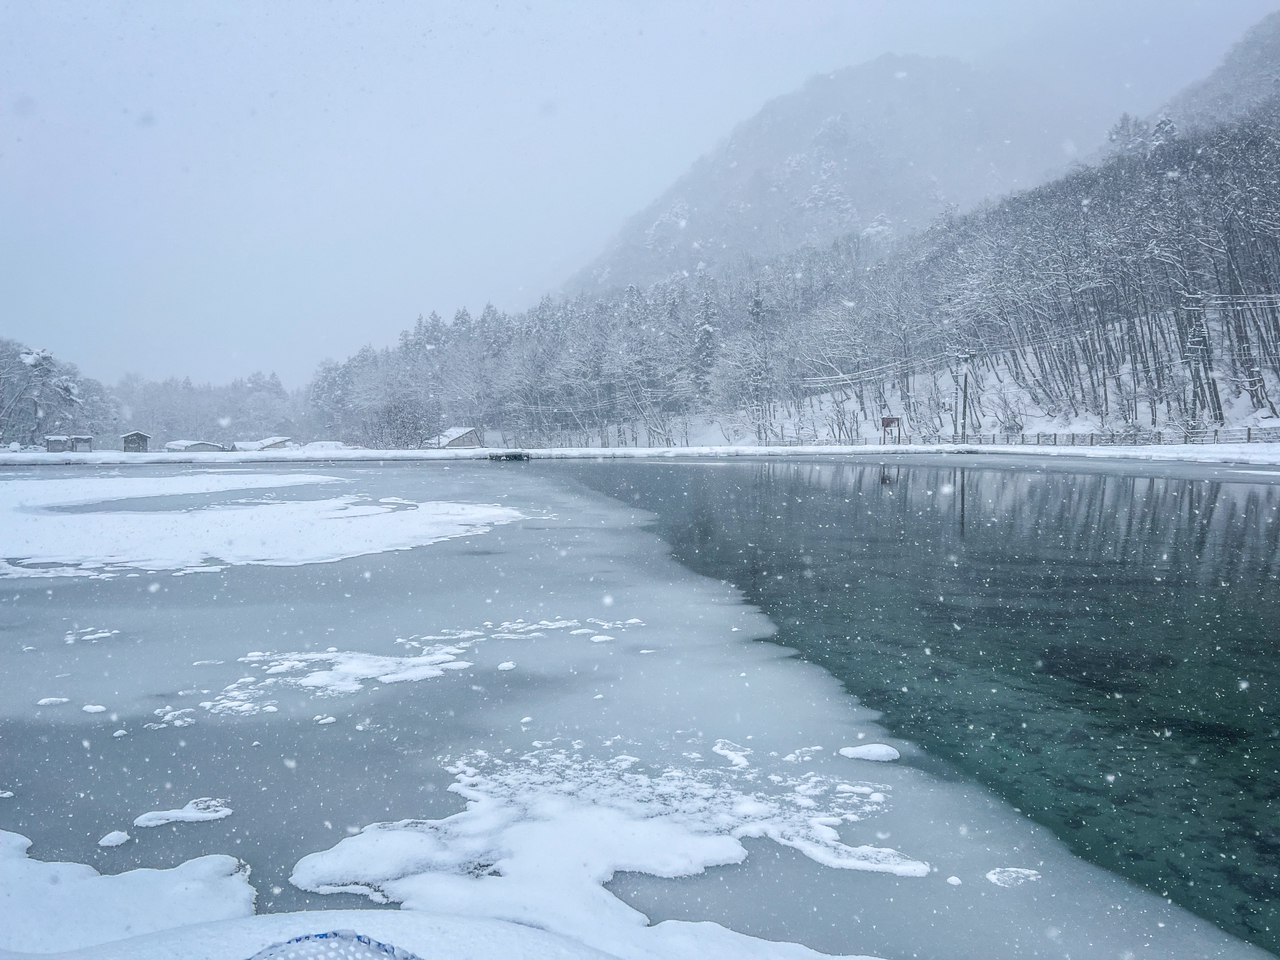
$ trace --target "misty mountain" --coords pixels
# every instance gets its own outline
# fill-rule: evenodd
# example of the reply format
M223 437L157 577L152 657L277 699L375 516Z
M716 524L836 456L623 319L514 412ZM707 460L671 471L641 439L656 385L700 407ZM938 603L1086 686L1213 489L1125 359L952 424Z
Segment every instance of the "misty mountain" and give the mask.
M1228 54L1220 66L1204 79L1187 87L1168 102L1156 116L1169 118L1182 129L1205 129L1243 117L1263 102L1280 94L1280 11L1267 16L1247 32Z
M899 234L924 226L950 206L965 210L988 198L1039 184L1066 166L1074 155L1075 112L1058 93L950 58L886 55L870 62L809 80L800 90L773 100L627 224L603 254L567 284L569 292L585 292L701 272L718 273L725 263L744 257L767 257L863 230Z

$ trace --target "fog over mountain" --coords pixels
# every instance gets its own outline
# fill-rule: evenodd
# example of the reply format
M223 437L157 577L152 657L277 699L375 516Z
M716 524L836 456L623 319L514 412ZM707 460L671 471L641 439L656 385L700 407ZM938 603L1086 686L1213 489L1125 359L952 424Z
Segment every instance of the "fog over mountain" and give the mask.
M1092 92L1068 83L1037 80L1022 56L975 65L953 58L887 54L869 62L812 78L801 89L770 101L642 211L631 218L602 254L567 282L568 293L649 284L676 276L717 273L736 259L770 257L860 231L899 235L924 227L946 209L969 210L981 202L1041 184L1102 149ZM1203 129L1241 116L1280 90L1280 13L1272 13L1247 32L1213 73L1173 96L1150 121L1167 116L1180 126Z
M1012 83L1004 72L976 67L953 58L885 55L870 62L812 79L799 90L771 101L655 201L629 221L606 251L568 284L572 291L656 282L672 275L710 271L739 256L770 256L860 230L901 233L920 228L949 207L968 209L986 198L1033 186L1064 168L1076 153L1082 124L1064 96L1036 83Z
M1260 104L1280 93L1280 11L1269 15L1251 29L1231 50L1217 69L1204 79L1190 85L1171 99L1159 112L1158 117L1168 117L1181 127L1202 129L1241 117Z

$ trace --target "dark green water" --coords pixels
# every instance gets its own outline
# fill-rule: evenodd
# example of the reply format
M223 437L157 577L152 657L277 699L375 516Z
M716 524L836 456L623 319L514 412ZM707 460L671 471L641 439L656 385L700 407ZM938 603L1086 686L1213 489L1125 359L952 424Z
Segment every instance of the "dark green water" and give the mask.
M836 462L594 463L545 467L656 514L656 528L688 568L735 584L779 624L777 640L831 671L863 702L884 712L885 725L985 784L1059 835L1078 854L1129 878L1261 947L1280 951L1280 521L1280 474L1202 468L1030 469L1002 466L987 458L956 458L921 465Z

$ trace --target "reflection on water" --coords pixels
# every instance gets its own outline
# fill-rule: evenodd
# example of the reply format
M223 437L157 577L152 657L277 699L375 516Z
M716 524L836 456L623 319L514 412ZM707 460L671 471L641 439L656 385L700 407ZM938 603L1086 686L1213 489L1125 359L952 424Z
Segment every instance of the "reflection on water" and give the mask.
M779 624L778 640L832 671L894 730L976 777L1062 837L1076 851L1274 952L1280 945L1280 672L1273 650L1280 617L1280 487L1261 483L1108 474L840 463L599 464L563 467L591 486L652 511L679 559L694 570L735 583Z

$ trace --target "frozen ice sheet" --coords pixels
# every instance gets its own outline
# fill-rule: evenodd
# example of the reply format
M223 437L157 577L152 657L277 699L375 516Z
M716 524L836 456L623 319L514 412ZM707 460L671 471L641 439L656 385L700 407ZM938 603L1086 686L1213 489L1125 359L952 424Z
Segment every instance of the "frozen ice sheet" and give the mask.
M1058 841L976 786L926 773L909 744L898 763L854 763L837 752L843 745L884 740L885 730L827 674L767 642L773 625L729 586L680 569L637 511L531 472L454 467L475 502L498 502L533 521L507 524L474 550L462 541L337 567L321 592L317 572L273 568L177 581L182 589L156 592L154 608L119 607L121 637L142 636L157 621L173 629L172 658L161 639L64 645L60 620L39 653L46 674L15 702L30 712L67 665L100 684L100 667L138 674L138 691L92 695L109 704L170 704L164 716L198 706L200 685L218 691L247 671L240 658L258 650L253 685L274 677L281 710L267 717L206 711L196 723L113 740L105 724L91 751L145 751L150 743L173 744L175 766L213 729L288 730L289 747L250 747L234 764L265 773L239 782L213 752L198 756L201 777L238 812L228 823L251 825L269 812L266 796L282 782L283 830L308 817L344 805L363 814L302 841L281 840L299 884L310 889L363 889L372 897L404 902L423 924L441 922L423 909L457 911L454 931L525 931L526 943L559 944L563 956L589 955L596 948L618 957L811 956L814 947L830 953L998 958L1033 956L1255 957L1263 954L1071 855ZM421 953L420 942L397 936L383 912L338 923L319 913L295 923L271 917L202 928L203 943L245 945L249 929L264 935L237 959L292 934L350 927ZM362 783L340 760L351 756L391 758L375 771L403 782L397 814L358 804ZM417 682L382 682L427 650L464 643L467 668ZM421 503L442 476L369 470L359 476L386 488L375 493ZM452 765L461 812L423 790L442 762ZM216 618L190 615L205 598L244 595L255 588L253 611L243 613L219 599ZM1034 870L1040 879L1006 888L986 881L988 872ZM73 709L50 707L47 723L102 723ZM621 879L637 874L652 880L641 910ZM74 586L128 599L123 579ZM148 831L109 856L131 856L163 831ZM177 843L220 827L172 830ZM313 760L299 764L295 747L305 744ZM346 825L362 831L339 842Z

